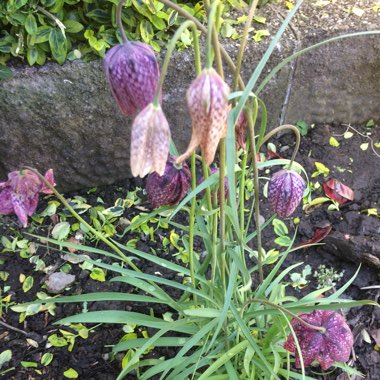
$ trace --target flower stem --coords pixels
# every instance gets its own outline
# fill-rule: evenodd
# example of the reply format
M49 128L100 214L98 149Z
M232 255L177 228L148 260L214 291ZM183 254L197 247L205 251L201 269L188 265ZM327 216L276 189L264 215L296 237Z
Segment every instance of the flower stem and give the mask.
M123 43L127 43L129 42L124 30L124 28L122 22L121 16L123 4L124 4L125 0L120 0L117 6L116 13L116 23L120 34L122 39Z
M257 8L258 0L254 0L249 10L242 37L240 41L240 46L236 62L236 69L234 74L233 87L233 91L237 91L238 87L238 81L240 73L244 52L247 42L249 31L251 27L253 17Z
M255 141L254 120L250 115L250 111L248 108L248 126L250 138L251 147L252 151L252 162L254 177L254 193L255 223L257 234L258 263L259 279L260 285L263 281L263 277L262 258L262 242L260 220L260 211L259 188L259 179L257 162L256 145ZM258 108L258 102L256 97L254 98L255 110L259 109Z
M266 135L261 142L260 147L274 135L281 131L287 130L291 130L295 134L296 138L296 145L294 149L288 169L290 170L297 154L298 153L301 139L301 136L298 128L293 125L289 124L285 124L276 128L275 128Z
M188 20L182 24L177 30L173 37L170 41L161 70L160 80L156 90L155 96L153 102L154 106L159 107L160 101L159 103L160 96L165 78L167 73L170 60L172 54L175 48L177 42L180 38L184 30L190 27L192 28L194 48L196 62L196 66L200 60L199 56L200 58L199 40L196 27L192 20ZM198 66L197 69L198 72Z
M196 201L196 197L193 197L191 201L191 205L189 219L189 262L191 278L192 284L195 290L196 286L195 274L194 263L194 233L195 215ZM193 153L191 157L191 176L192 180L191 187L193 191L196 187L196 166L195 153ZM194 305L197 306L197 297L198 296L194 295Z
M158 0L162 3L176 11L181 15L187 19L193 21L196 26L202 33L207 34L207 28L188 12L170 0ZM224 60L229 67L232 72L234 73L236 69L235 65L233 61L223 46L220 46L220 48L221 54ZM245 86L243 81L241 77L239 75L239 86L241 90L243 90Z
M207 41L206 39L206 62L205 66L207 70L208 69L212 67L213 59L212 49L213 43L212 44L213 39L213 35L215 35L214 30L215 24L214 19L215 21L215 16L218 4L219 4L219 0L215 0L211 6L210 9L208 5L208 0L204 0L207 8L209 8L208 16ZM214 53L216 54L215 44L214 46Z
M243 316L245 308L249 305L253 303L259 303L271 306L291 316L295 319L296 319L308 328L314 330L324 333L326 332L326 328L325 328L321 326L316 326L309 323L304 320L298 315L290 311L284 307L272 302L266 300L260 299L250 299L252 300L247 300L245 304L242 307L240 312L241 316Z

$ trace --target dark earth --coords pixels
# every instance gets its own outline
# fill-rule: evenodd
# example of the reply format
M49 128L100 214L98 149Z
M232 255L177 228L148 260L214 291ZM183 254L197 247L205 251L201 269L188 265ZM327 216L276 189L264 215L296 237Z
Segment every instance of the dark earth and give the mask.
M296 214L300 219L296 244L311 239L315 228L331 225L332 229L322 245L298 250L289 257L286 266L301 261L312 267L312 273L322 264L344 274L337 287L347 282L361 265L359 274L344 296L355 300L364 299L378 301L380 293L380 214L368 215L367 209L376 209L379 213L380 187L380 148L371 148L371 141L380 142L380 127L375 125L371 127L355 126L355 130L341 125L321 125L310 129L306 137L302 137L301 148L297 160L304 166L310 177L316 171L314 162L321 162L331 171L325 179L322 175L310 180L322 182L334 177L353 189L356 198L334 211L327 211L329 203L307 209L307 214L299 208ZM83 304L57 304L55 317L45 312L28 317L23 323L19 323L19 315L2 303L0 325L0 352L10 348L13 355L11 361L0 370L0 378L21 380L38 379L65 379L63 372L72 367L79 373L79 379L94 380L114 380L120 371L123 354L112 357L110 345L117 343L124 334L119 325L103 325L92 331L87 339L77 338L71 353L66 347L53 347L46 349L47 337L58 331L59 327L53 323L63 317L82 312ZM343 311L355 336L354 351L351 363L370 380L379 379L380 367L380 308L366 306ZM1 270L9 273L8 280L0 282L2 299L11 293L13 302L20 303L34 300L47 275L40 271L34 271L34 265L16 252L3 252L0 257L3 261ZM99 291L132 291L126 285L95 281L89 277L89 270L83 270L77 265L73 265L70 273L76 275L76 281L62 293L68 295ZM93 207L100 196L108 208L118 199L125 197L128 191L144 185L144 181L125 180L113 186L79 192ZM107 302L86 305L91 310L118 308L148 313L151 306L128 303ZM0 217L0 234L9 238L22 235L25 231L20 228L16 217ZM37 253L47 264L59 268L65 263L57 251L40 246ZM290 157L294 139L287 133L273 141L281 157ZM53 221L45 217L43 224L31 223L35 228L28 230L46 237L51 232ZM35 284L30 291L24 293L19 280L20 274L33 275ZM321 375L316 367L315 372L308 374L318 379L349 379L337 371ZM172 348L154 349L149 353L150 357L172 356L176 353ZM141 207L150 207L146 201L137 208L129 208L123 217L130 219L141 211ZM273 233L268 229L265 233L264 246L268 249L275 246ZM318 284L312 274L308 278L310 282L304 290L294 289L295 293L314 290ZM54 359L47 367L40 364L41 357L47 351L53 353ZM139 262L139 267L149 273L153 273L159 268ZM21 361L38 363L37 368L22 368ZM160 307L153 307L155 315L160 315L170 310ZM330 145L329 141L333 134L340 144L337 148ZM292 234L295 226L292 218L285 221ZM166 278L176 279L171 272L159 269ZM264 206L261 211L264 217L270 217L270 211ZM148 250L149 246L141 239L138 248ZM325 196L320 188L313 194L313 198ZM45 209L47 202L46 198L40 203L38 211ZM347 130L354 133L348 140L342 136ZM11 290L3 295L4 285L9 285ZM361 150L361 144L369 142L367 150ZM129 375L126 379L136 379L135 375ZM35 341L33 347L27 339Z

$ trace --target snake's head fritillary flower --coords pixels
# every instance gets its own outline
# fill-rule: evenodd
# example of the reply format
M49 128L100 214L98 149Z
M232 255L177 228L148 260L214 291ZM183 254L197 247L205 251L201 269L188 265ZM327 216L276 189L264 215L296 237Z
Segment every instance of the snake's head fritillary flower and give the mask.
M336 312L327 310L316 310L312 312L299 315L301 319L312 325L325 328L325 333L309 328L297 319L293 319L291 323L299 344L305 367L311 364L315 361L319 362L323 370L328 369L335 362L344 362L348 361L353 345L353 335L343 316ZM284 345L285 349L295 354L295 360L297 369L301 367L301 360L295 342L294 335L290 333Z
M117 102L122 113L126 116L133 116L152 102L158 85L160 73L158 64L153 50L147 44L132 41L117 45L110 49L104 58L104 70L113 95Z
M39 193L51 194L52 192L39 178L33 171L26 169L21 171L13 171L8 174L8 181L0 183L0 214L7 215L12 214L16 214L23 227L26 227L28 222L28 216L33 215L37 207L39 198ZM52 169L50 169L45 173L45 178L54 186L54 178Z
M227 132L227 118L230 108L228 104L229 87L212 67L203 70L193 82L187 92L187 102L192 121L192 136L188 147L185 153L177 159L177 162L181 162L188 158L195 149L200 145L205 162L209 165L214 159L215 155L220 139L225 137Z
M148 173L157 172L161 177L164 173L169 152L169 147L171 135L168 122L162 110L161 106L156 106L150 102L136 117L132 125L131 140L131 171L133 176L145 177Z
M269 201L274 212L275 212L281 217L287 217L292 214L300 203L305 189L305 182L299 174L291 170L280 170L273 175L269 181L268 196Z
M174 164L175 158L170 155L165 167L165 170L162 176L155 172L148 175L146 187L148 198L153 207L156 208L165 205L174 205L180 202L189 190L190 186L191 175L190 170L187 164L183 162L182 167L178 167Z

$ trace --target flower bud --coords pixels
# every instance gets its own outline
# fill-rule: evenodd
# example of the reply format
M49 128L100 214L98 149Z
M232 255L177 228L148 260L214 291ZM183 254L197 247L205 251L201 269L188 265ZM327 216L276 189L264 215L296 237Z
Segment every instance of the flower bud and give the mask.
M136 117L132 125L131 140L131 171L133 176L137 176L144 177L148 174L155 171L160 175L164 174L165 167L169 152L169 147L171 135L168 122L160 106L156 106L150 102Z
M304 366L308 366L314 361L319 362L323 370L327 370L335 361L340 362L345 362L349 359L353 344L353 335L343 316L334 311L326 310L316 310L309 313L300 314L298 317L311 325L324 328L324 332L308 327L297 319L292 319L291 324L297 338L302 355ZM297 369L301 367L301 359L297 350L293 334L290 334L287 339L284 345L285 349L295 354L295 360Z
M159 79L159 67L153 50L146 44L139 42L129 42L112 47L104 58L104 70L113 95L117 102L122 113L126 116L133 116L152 102L156 91Z
M274 212L275 212L281 217L288 217L293 213L301 201L305 187L305 183L301 176L292 170L280 170L272 176L269 183L268 196L269 201Z
M205 162L209 165L213 161L220 139L225 137L227 132L227 116L230 108L228 104L229 87L213 68L203 70L193 82L187 92L187 102L192 120L192 137L186 152L176 160L181 162L188 158L196 148L200 145Z
M157 173L153 173L149 174L146 184L146 189L149 201L155 209L156 208L165 205L173 205L180 202L188 191L190 187L190 183L191 175L190 170L186 163L183 164L182 168L178 168L174 165L175 157L169 156L163 175L161 176Z

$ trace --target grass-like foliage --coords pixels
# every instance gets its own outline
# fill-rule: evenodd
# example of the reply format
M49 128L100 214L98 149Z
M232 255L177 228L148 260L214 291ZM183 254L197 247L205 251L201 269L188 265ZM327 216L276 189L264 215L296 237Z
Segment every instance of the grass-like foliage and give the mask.
M288 218L300 202L305 188L305 172L295 160L300 140L299 129L288 124L266 132L266 107L254 91L264 87L258 80L272 52L302 1L298 2L288 14L247 83L243 83L239 74L250 23L255 13L257 1L252 1L236 65L218 43L218 0L204 2L209 23L205 26L184 11L180 14L189 20L182 24L169 45L159 80L153 51L136 43L131 43L123 31L123 45L110 52L106 60L106 71L114 95L122 111L136 117L132 127L132 173L143 176L149 173L152 204L162 207L129 224L123 237L145 220L161 218L162 223L174 226L182 234L189 265L183 265L112 239L84 220L44 177L38 174L40 179L58 198L91 236L107 245L107 250L46 238L42 239L63 251L75 248L87 253L82 259L114 275L110 281L126 283L136 290L132 293L95 293L45 299L34 303L88 302L113 300L167 305L172 311L172 315L143 314L124 310L87 311L62 319L56 323L106 323L143 326L154 332L149 336L125 339L113 346L114 353L127 352L118 380L133 372L142 380L151 379L158 375L160 379L240 379L311 379L304 368L317 360L323 369L348 360L353 342L352 334L338 310L363 305L377 305L371 301L353 301L341 297L354 278L328 296L323 296L331 287L319 289L298 299L288 295L285 277L301 264L285 267L285 259L296 250L284 224L277 219L274 224L276 233L282 238L283 252L270 250L261 234L274 218L268 218L264 224L260 218L260 189L267 180L259 177L259 170L279 166L281 170L269 180L268 198L275 213ZM192 139L185 153L179 156L172 141L169 148L170 131L161 108L161 89L176 42L187 28L192 30L197 76L186 95L193 124ZM292 158L258 161L257 154L263 144L277 132L286 128L295 134L296 142ZM175 357L149 358L151 347L176 347ZM197 29L206 34L206 63L201 64ZM223 59L235 73L231 92L224 82ZM157 265L157 274L145 274L139 267L140 259ZM161 268L172 271L181 282L170 280L158 274ZM11 197L14 191L13 181L3 185L5 197ZM208 164L212 161L219 146L218 170L210 170ZM264 85L283 64L282 63L264 79ZM188 223L183 226L176 217L181 214ZM21 203L11 203L8 211L19 208ZM161 0L165 5L177 9L169 0ZM112 261L112 265L98 260L100 256ZM200 145L203 156L196 155L195 150ZM119 6L119 28L121 22L122 1ZM197 178L197 169L202 170L203 179ZM256 126L256 118L261 114L261 124ZM190 169L183 166L190 157ZM139 69L130 63L135 59ZM249 131L245 140L245 127Z

